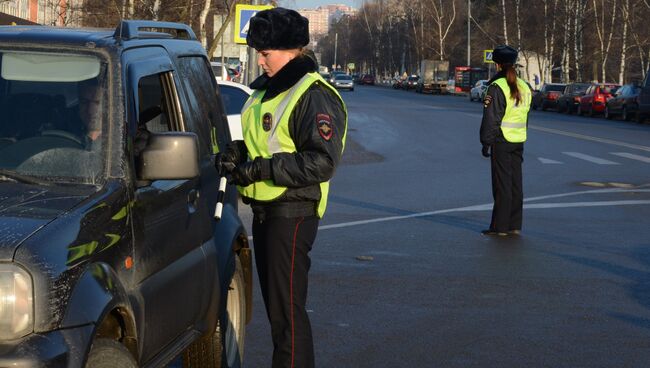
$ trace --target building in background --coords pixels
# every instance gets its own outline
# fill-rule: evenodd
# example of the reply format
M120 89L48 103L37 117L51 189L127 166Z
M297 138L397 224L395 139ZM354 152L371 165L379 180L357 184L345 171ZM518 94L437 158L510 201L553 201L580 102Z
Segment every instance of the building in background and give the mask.
M0 12L12 16L34 23L55 26L81 26L81 8L83 4L83 0L7 0L0 3Z
M359 10L342 4L332 4L330 5L322 6L315 9L299 9L298 12L309 20L309 27L310 35L313 38L329 33L329 27L334 21L338 21L343 15L355 15Z

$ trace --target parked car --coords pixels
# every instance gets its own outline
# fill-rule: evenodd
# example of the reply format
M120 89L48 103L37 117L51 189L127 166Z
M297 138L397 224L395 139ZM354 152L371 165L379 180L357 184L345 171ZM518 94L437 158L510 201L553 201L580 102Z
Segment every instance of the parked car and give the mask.
M417 87L419 81L419 77L415 75L411 75L413 76L409 76L401 85L401 89L402 88L407 91L413 89Z
M244 105L252 93L251 89L243 84L226 81L220 81L218 82L220 89L222 102L226 111L230 134L232 140L243 140L243 137L241 121L241 111Z
M585 114L589 116L592 116L597 113L604 113L607 100L615 93L620 86L616 84L592 84L587 90L580 100L580 104L578 107L577 114L581 115Z
M449 79L447 84L446 93L449 94L454 94L455 92L455 80L453 79Z
M354 91L354 83L351 76L346 74L337 74L334 80L334 87L337 89L346 89L350 91Z
M361 76L359 80L359 84L366 85L374 85L375 83L375 77L372 75L369 74L365 74Z
M400 78L394 78L392 82L392 88L394 89L398 89L402 88L402 83L403 85L404 80Z
M470 90L469 97L470 101L475 101L473 100L481 101L483 100L485 92L487 91L488 86L487 84L488 80L480 80L475 83L474 87Z
M640 123L644 122L650 115L650 69L649 69L644 80L639 97L639 109L636 115L636 121Z
M590 85L586 83L572 83L567 86L564 93L557 100L557 111L566 113L571 114L576 111L580 103L581 96L583 96Z
M239 81L239 73L236 69L229 66L222 65L220 62L210 62L211 66L218 82L222 80L237 82Z
M628 121L637 114L639 105L639 97L641 90L640 86L632 84L628 84L623 86L617 90L613 97L607 100L604 115L606 119L611 119L618 115L620 115L623 120Z
M532 102L532 107L535 111L538 107L545 111L548 108L557 108L557 101L564 92L566 88L566 84L545 83L540 90L533 95Z
M236 188L228 186L220 221L215 219L219 180L213 165L213 153L230 141L227 122L221 105L213 101L221 96L206 53L190 27L177 23L123 20L115 30L64 29L41 26L2 27L0 34L0 104L4 118L0 127L0 229L0 367L117 367L162 366L182 354L185 366L241 367L245 326L251 315L251 254L243 224L237 214Z

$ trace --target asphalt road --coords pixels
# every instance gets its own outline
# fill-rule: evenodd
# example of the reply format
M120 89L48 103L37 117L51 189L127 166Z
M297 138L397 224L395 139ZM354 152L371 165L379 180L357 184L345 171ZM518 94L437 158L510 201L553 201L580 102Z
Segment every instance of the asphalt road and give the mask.
M308 305L314 334L317 367L650 367L650 125L541 112L531 113L529 139L525 146L524 175L525 210L522 236L496 239L479 234L489 223L492 204L489 161L481 156L478 135L482 105L462 97L425 95L379 87L357 86L354 92L341 92L349 109L349 133L344 159L332 182L329 206L313 249ZM263 304L256 282L253 319L247 328L244 366L249 367L270 367L272 344ZM242 208L242 217L250 226L250 211Z

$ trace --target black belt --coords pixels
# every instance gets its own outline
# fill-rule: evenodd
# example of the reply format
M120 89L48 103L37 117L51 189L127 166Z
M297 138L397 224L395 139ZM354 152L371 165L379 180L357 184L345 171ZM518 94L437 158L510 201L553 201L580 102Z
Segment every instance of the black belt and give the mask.
M314 216L318 213L316 212L317 202L278 202L263 204L258 202L250 204L255 217L260 221L275 217L282 217L289 218Z

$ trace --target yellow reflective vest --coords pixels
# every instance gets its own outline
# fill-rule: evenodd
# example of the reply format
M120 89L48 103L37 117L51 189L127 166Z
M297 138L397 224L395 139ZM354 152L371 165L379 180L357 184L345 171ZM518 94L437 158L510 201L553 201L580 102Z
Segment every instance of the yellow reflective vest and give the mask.
M266 90L255 90L242 109L242 134L248 150L249 160L258 157L271 158L273 154L281 152L292 153L296 152L295 144L289 133L289 119L296 104L313 83L318 81L332 91L340 99L347 118L347 111L339 93L331 86L316 72L306 74L291 88L279 94L270 100L262 102ZM244 187L238 187L240 194L244 197L260 202L270 202L280 197L288 188L274 184L273 180L263 180ZM317 209L317 216L321 219L326 209L329 186L329 182L320 183L321 196ZM342 140L344 145L346 133L345 131Z
M532 99L532 94L530 89L526 83L521 79L517 77L517 82L521 97L521 101L518 105L513 97L511 98L510 89L505 78L500 78L492 83L496 85L502 90L506 99L506 110L501 122L500 127L504 137L508 142L515 143L521 143L526 141L527 137L527 119Z

